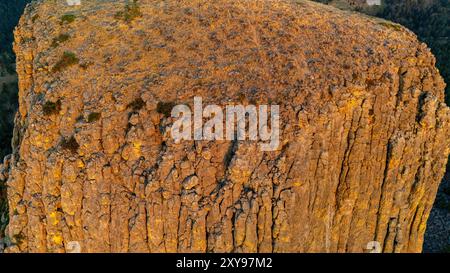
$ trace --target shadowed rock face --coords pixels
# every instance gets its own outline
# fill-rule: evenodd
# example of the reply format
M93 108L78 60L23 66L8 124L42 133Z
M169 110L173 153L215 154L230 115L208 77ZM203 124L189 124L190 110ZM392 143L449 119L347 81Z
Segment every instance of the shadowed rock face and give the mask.
M271 1L191 0L187 1L139 1L138 5L124 7L124 1L84 1L82 6L70 7L60 0L57 4L39 1L28 8L16 33L15 49L18 59L20 109L16 122L13 154L3 179L7 179L10 221L7 231L12 243L6 251L63 252L74 242L85 252L363 252L370 241L378 241L385 252L420 252L426 224L448 156L450 111L444 104L444 83L435 66L435 59L425 45L418 42L414 34L400 26L382 20L345 12L307 1ZM205 104L280 104L282 146L275 152L260 152L258 143L250 141L186 141L176 144L169 134L174 120L163 113L157 105L192 104L194 96L202 96Z

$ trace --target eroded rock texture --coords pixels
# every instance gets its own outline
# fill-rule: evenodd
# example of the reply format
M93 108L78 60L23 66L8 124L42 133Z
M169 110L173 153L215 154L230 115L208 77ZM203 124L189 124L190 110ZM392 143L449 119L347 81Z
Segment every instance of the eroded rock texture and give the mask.
M7 177L10 221L7 232L13 244L6 251L65 252L71 242L78 242L84 252L362 252L370 241L379 241L384 252L420 252L426 223L449 154L449 131L450 111L443 102L445 85L435 66L435 60L426 45L418 42L414 34L399 25L306 1L232 0L142 1L125 9L124 1L84 1L81 7L69 7L62 1L38 1L27 8L16 34L15 46L20 84L20 108L16 121L14 148ZM282 133L280 149L274 152L260 152L258 143L250 141L185 141L175 145L169 133L173 121L159 105L184 104L192 105L194 96L202 96L205 103L280 104Z

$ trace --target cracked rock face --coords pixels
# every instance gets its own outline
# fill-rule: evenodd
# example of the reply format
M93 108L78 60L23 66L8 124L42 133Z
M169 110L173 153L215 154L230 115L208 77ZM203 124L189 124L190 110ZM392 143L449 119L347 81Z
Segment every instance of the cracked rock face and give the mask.
M392 23L305 1L234 0L142 1L126 9L124 1L86 1L80 6L67 6L64 1L38 1L28 7L16 32L15 50L18 60L20 109L16 119L13 154L6 165L8 169L1 178L7 180L10 223L6 232L11 241L6 252L68 252L75 244L81 252L364 252L369 242L379 242L384 252L420 252L427 221L449 153L450 111L444 104L444 83L435 66L435 60L426 45L420 43L412 32ZM183 141L177 144L169 135L174 120L157 105L192 104L194 96L202 96L204 104L280 104L281 145L277 151L261 152L255 141Z

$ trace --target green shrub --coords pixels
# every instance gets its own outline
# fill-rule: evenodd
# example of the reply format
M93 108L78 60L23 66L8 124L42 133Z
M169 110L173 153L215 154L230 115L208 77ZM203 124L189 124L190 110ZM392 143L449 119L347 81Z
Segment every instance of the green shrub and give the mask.
M61 100L59 100L55 102L47 101L43 106L43 111L44 115L49 116L49 115L58 114L61 110Z
M131 3L126 4L124 10L122 11L120 11L115 14L115 18L120 20L124 20L125 22L129 23L134 19L142 16L137 0L133 0L133 2Z
M97 121L101 118L101 114L96 112L92 112L94 113L90 113L88 116L88 119L87 119L89 123L91 123Z
M54 38L51 45L52 47L56 47L60 44L67 41L70 37L70 35L66 34L60 34L60 35Z
M380 22L379 24L385 27L392 29L396 31L400 31L402 30L402 26L401 25L389 22L385 21L387 22Z
M68 23L70 24L71 23L75 21L76 17L75 15L71 14L66 14L62 16L60 22L61 24Z
M74 53L66 51L63 55L61 59L56 63L52 70L52 72L59 72L71 66L79 63L79 60Z

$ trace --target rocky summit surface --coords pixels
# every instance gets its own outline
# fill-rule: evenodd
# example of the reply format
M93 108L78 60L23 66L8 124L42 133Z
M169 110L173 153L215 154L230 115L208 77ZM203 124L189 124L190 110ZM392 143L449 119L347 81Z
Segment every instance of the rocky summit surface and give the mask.
M9 219L7 252L71 252L75 248L82 252L365 252L368 247L379 246L382 252L421 252L427 220L444 172L450 145L450 110L444 103L444 83L435 66L435 59L425 44L419 42L413 33L397 24L307 1L234 0L144 1L82 1L82 6L68 6L65 1L35 1L28 6L15 34L20 104L15 126L13 154L4 162L0 177L8 185ZM170 117L170 106L178 104L192 105L194 96L202 96L204 104L280 104L281 144L277 151L261 152L256 141L183 141L176 144L169 134L174 119Z

